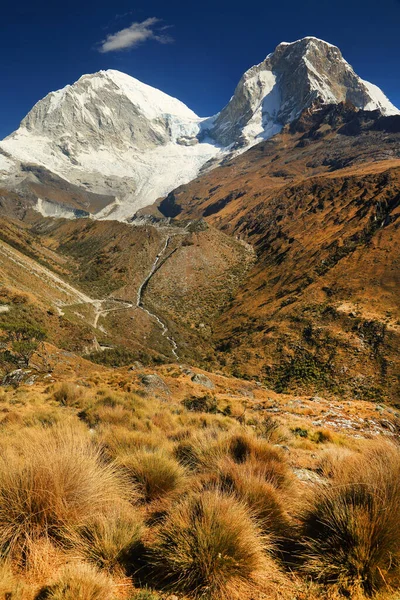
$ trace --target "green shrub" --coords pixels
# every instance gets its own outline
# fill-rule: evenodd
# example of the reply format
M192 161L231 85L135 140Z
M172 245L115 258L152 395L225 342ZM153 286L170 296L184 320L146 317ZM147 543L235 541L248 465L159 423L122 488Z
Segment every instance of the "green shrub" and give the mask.
M0 324L0 329L4 331L5 341L8 346L9 356L13 358L17 363L21 362L24 366L28 366L30 359L38 348L40 344L47 336L46 332L40 327L21 322L10 322Z
M134 596L129 599L131 600L160 600L160 596L155 592L154 592L150 590L145 589L138 591Z

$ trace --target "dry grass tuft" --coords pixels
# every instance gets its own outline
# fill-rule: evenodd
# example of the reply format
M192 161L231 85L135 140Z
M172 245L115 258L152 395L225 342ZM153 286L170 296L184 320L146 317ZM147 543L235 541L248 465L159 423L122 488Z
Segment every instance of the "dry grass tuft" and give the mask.
M125 565L131 553L140 541L143 531L143 523L137 512L126 506L115 508L108 514L98 516L91 520L83 527L78 532L79 539L72 539L75 547L79 548L86 559L103 569L111 571L120 565Z
M215 429L209 429L204 431L196 432L191 436L178 442L175 448L174 453L178 461L187 468L193 470L209 469L225 455L225 450L222 443L221 436L221 432Z
M24 573L30 584L34 584L41 585L51 580L55 572L65 565L68 560L68 554L65 549L55 545L50 539L45 537L40 539L30 541L27 545L24 551Z
M240 598L245 590L254 585L254 575L265 566L267 559L265 553L267 542L250 517L246 506L233 497L224 495L219 491L209 491L187 497L179 505L175 506L159 532L159 538L155 550L154 566L162 570L167 581L177 590L192 594L196 597L217 599Z
M320 476L327 478L338 477L338 471L342 469L346 464L346 462L354 457L354 452L346 448L342 448L330 448L322 453L317 464L317 471Z
M143 449L147 451L151 451L164 446L164 440L158 435L151 432L133 431L129 430L122 426L109 426L107 427L100 427L98 433L98 439L101 444L106 450L111 457L115 458Z
M246 433L240 433L232 436L227 440L228 450L228 454L235 463L240 464L248 463L252 466L249 469L255 474L276 487L280 489L287 489L291 487L293 483L293 477L290 469L280 448L276 448L263 439L257 438Z
M333 469L332 478L329 484L318 486L308 508L302 516L303 525L304 545L303 555L305 571L324 583L335 583L341 591L353 594L355 589L361 589L368 595L392 587L396 589L400 582L400 449L387 443L383 444L374 443L361 455L356 455L336 465Z
M227 460L238 465L247 465L248 471L252 471L255 477L259 478L281 490L288 490L293 487L294 478L281 449L273 446L265 440L257 438L246 431L230 434L222 433L214 429L198 433L187 439L182 440L176 445L174 453L180 463L193 471L217 474L221 463Z
M39 596L40 600L114 600L115 598L113 582L108 576L86 563L75 563L66 567L56 582L43 590Z
M3 554L18 552L22 556L25 548L33 541L42 538L48 538L60 543L65 535L69 534L71 529L86 523L88 517L106 512L111 504L120 502L127 497L128 491L127 483L112 464L104 464L99 449L92 444L86 433L77 428L57 428L48 430L44 429L36 429L15 441L14 447L5 447L0 456L0 547Z
M229 454L234 461L238 463L243 463L247 460L253 458L258 460L267 462L272 460L278 462L282 462L282 454L281 450L273 446L265 440L256 437L246 432L241 432L233 435L228 438L228 446Z
M261 529L265 533L274 534L275 537L281 537L289 532L290 526L287 510L292 499L286 495L282 495L271 482L266 480L262 470L254 469L254 463L248 462L239 465L227 457L218 466L216 478L216 486L228 493L233 494L247 505L256 519Z
M118 462L123 468L138 490L143 501L150 502L175 494L182 490L186 482L186 474L184 468L171 456L161 450L157 451L152 451L140 450L134 453L118 456Z
M76 406L79 402L83 395L83 389L71 382L63 382L55 387L53 394L54 398L57 402L63 406L70 406L68 407Z

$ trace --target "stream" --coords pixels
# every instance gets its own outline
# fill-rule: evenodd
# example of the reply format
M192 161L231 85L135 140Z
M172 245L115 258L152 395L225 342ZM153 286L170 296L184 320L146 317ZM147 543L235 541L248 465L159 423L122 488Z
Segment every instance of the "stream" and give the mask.
M157 255L155 259L151 269L149 273L143 281L139 288L137 293L137 297L136 306L140 309L148 314L152 318L157 322L162 330L162 336L166 337L170 344L172 353L176 359L180 359L177 353L178 345L172 337L167 335L169 331L167 327L163 321L155 314L146 309L143 304L143 292L148 283L155 272L158 264L168 247L171 238L172 237L168 236L163 247Z

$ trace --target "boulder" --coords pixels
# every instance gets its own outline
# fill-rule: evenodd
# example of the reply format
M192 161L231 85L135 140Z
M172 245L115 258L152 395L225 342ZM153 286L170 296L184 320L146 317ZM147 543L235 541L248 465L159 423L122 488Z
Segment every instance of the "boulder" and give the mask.
M18 386L28 377L32 370L18 369L5 375L2 381L1 386Z
M162 379L162 378L155 374L151 374L147 375L143 375L141 378L141 382L152 391L161 391L168 394L170 393L170 389Z
M206 376L202 374L194 374L191 379L193 383L195 383L207 388L210 389L214 388L214 383Z

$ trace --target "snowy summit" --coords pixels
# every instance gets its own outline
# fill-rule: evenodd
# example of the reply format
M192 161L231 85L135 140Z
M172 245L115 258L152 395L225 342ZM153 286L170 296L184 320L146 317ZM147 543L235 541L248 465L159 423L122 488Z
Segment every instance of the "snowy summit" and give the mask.
M27 163L41 166L71 183L92 192L114 196L114 202L96 214L98 218L126 219L130 217L135 211L196 177L205 164L230 152L241 151L277 133L317 100L326 104L350 101L357 109L380 110L385 116L399 112L376 86L360 79L345 60L337 47L311 36L292 43L282 42L264 61L248 70L241 79L229 103L214 117L202 119L180 101L127 75L113 69L83 76L74 84L49 94L35 105L21 123L20 128L0 143L0 176L8 187L18 184L24 177L23 165Z

